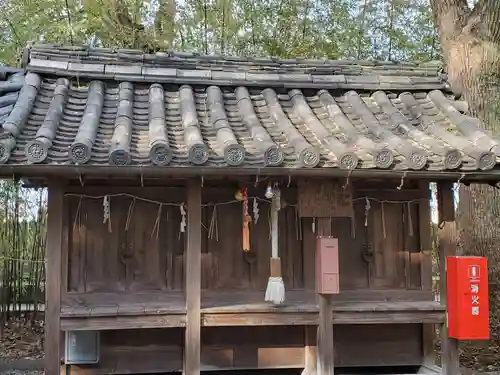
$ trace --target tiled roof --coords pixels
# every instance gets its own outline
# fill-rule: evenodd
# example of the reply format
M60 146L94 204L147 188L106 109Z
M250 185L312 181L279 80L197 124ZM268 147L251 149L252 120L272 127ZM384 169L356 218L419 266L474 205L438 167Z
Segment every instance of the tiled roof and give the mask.
M12 111L19 96L19 94L24 82L24 71L21 69L11 68L0 66L0 126L5 121Z
M466 106L451 95L445 77L434 63L427 65L317 60L246 59L167 53L148 55L138 51L45 46L32 46L22 91L7 117L2 117L3 102L15 97L1 88L21 84L16 75L9 75L10 83L0 83L0 119L3 123L3 135L0 141L0 163L11 166L31 164L41 165L119 166L130 165L172 167L182 166L260 168L268 167L409 170L462 171L487 170L495 167L500 151L497 140L481 130L479 121L464 114Z

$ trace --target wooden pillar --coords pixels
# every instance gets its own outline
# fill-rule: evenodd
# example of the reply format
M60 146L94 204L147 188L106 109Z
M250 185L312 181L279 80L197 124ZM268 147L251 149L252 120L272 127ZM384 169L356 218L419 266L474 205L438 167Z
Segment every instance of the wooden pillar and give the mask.
M323 295L319 294L319 317L317 354L318 356L317 367L318 375L334 375L334 353L333 330L333 310L332 295ZM317 221L318 225L317 232L317 236L331 236L331 218L318 218Z
M63 204L63 185L57 184L49 185L48 194L47 242L46 243L46 274L45 307L45 340L44 344L45 350L45 375L59 375L60 371L61 357L60 351L62 343L60 325L61 297L62 263L62 256Z
M433 276L432 267L432 243L431 222L432 220L430 206L431 194L429 181L422 181L419 185L420 191L423 197L427 197L429 199L419 201L419 223L420 245L420 256L421 286L422 290L427 291L432 295ZM422 326L423 366L435 366L435 361L436 357L434 344L436 328L434 324L429 324L423 323Z
M188 180L187 199L187 214L188 218L187 233L187 245L185 261L185 275L186 279L185 283L186 297L186 322L185 337L184 360L184 375L200 375L201 329L201 222L201 183L197 180Z
M457 232L455 218L453 182L438 183L438 197L439 233L439 254L440 276L440 300L442 305L447 306L445 257L449 255L455 255L457 244ZM446 322L442 325L441 334L442 360L442 371L443 375L459 375L459 363L458 340L448 337L447 326Z
M318 327L317 326L305 326L305 337L304 360L304 370L302 371L302 375L316 375L317 371L317 335Z

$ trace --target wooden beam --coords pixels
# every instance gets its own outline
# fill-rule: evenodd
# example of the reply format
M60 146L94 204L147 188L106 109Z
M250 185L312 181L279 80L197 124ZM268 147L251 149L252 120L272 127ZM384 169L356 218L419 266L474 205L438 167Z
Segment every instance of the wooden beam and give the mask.
M248 312L250 313L239 312L235 313L203 313L203 326L221 327L230 326L280 326L284 325L291 326L297 325L310 326L317 326L321 323L318 318L318 313L308 312L292 313ZM373 324L415 324L424 323L433 324L437 323L441 324L445 319L445 315L444 311L423 311L403 312L385 311L381 310L376 312L333 312L332 325L347 325L358 324L362 325Z
M49 185L48 194L48 208L47 231L46 254L46 282L45 323L45 375L59 375L61 359L61 353L60 353L62 341L61 337L60 320L61 294L62 256L63 252L62 245L63 238L62 234L63 226L63 187L59 184Z
M438 184L438 200L439 231L439 255L440 277L440 303L447 308L446 272L445 261L447 255L456 255L457 241L457 230L455 221L454 198L453 184L451 182ZM442 325L441 334L442 360L443 375L455 375L460 373L459 368L459 361L458 342L456 339L448 337L447 326L446 322Z
M99 317L88 317L84 318L78 317L61 317L61 329L64 331L91 330L91 331L100 330L113 330L136 329L156 328L185 327L185 314L156 314L153 315L119 316L113 316L107 317L103 316Z
M202 196L200 180L188 180L187 199L187 213L188 217L187 234L187 245L185 261L186 293L186 320L185 339L184 362L184 375L200 375L201 331L201 194Z
M333 307L332 296L320 294L319 297L319 317L317 352L318 357L317 366L317 371L318 375L334 375L334 353L333 330ZM330 236L332 223L330 218L317 218L318 228L317 236Z

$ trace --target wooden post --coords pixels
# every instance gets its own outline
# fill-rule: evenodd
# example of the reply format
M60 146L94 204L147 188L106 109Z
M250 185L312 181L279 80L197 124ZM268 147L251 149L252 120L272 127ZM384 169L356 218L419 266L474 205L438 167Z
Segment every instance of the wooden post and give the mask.
M430 207L431 194L429 181L422 181L419 185L422 196L429 198L419 202L419 223L420 245L420 256L421 286L422 290L427 291L432 293L432 244L431 221L432 221ZM434 324L430 324L422 323L423 353L423 365L427 367L434 366L436 358L434 344L436 328Z
M439 233L439 254L440 276L440 300L442 305L447 306L445 257L449 255L456 255L457 235L455 216L453 183L447 182L438 184L438 197ZM459 363L458 340L448 337L447 326L447 321L442 325L441 334L442 360L442 371L443 375L455 375L459 374Z
M333 307L331 295L325 295L319 294L319 315L318 338L317 352L318 356L317 370L319 375L334 375L334 353L333 330ZM317 218L318 227L317 230L317 235L322 236L331 236L331 218Z
M302 375L316 375L317 371L317 342L317 332L318 328L315 326L311 326L307 325L309 326L305 326L305 338L304 361L304 370L302 371Z
M187 199L187 207L188 222L187 229L187 245L185 261L186 293L186 321L185 338L184 361L184 375L200 375L201 329L201 223L201 183L197 180L188 180Z
M47 227L46 260L45 323L45 375L59 375L60 371L61 357L60 351L62 342L61 337L60 322L61 300L62 256L63 203L63 190L62 185L58 184L49 185L48 194L48 212Z

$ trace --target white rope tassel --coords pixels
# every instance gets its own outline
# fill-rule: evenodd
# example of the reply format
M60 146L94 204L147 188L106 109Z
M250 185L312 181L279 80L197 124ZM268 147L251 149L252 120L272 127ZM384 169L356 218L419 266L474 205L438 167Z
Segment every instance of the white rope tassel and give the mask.
M285 289L282 277L270 277L268 281L268 285L267 285L265 297L265 301L271 302L275 304L282 304L285 299Z
M279 192L276 191L272 199L271 210L271 237L272 257L271 262L275 261L279 262L278 245L278 213L280 206L280 201L279 203L280 196ZM264 299L275 304L282 304L285 299L285 287L281 276L271 275L269 278Z

